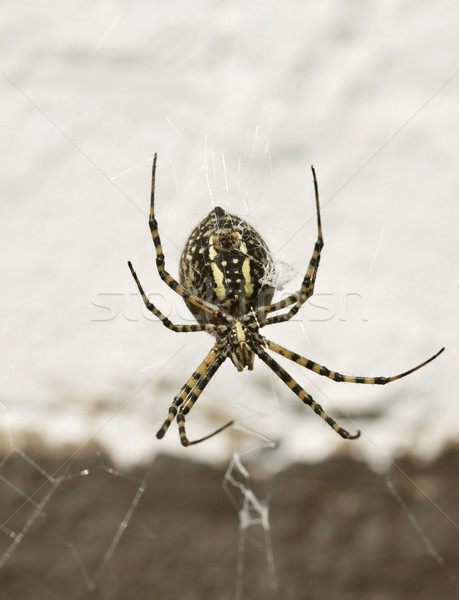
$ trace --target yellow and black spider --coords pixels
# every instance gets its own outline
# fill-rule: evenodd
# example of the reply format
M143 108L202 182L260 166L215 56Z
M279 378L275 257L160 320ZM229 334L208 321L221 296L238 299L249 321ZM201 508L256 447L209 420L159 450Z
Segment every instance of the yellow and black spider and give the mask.
M271 350L302 366L335 381L382 385L409 375L435 359L444 349L419 365L400 374L389 377L373 377L345 376L289 350L265 338L259 331L263 326L289 321L313 293L323 244L317 180L314 167L312 167L316 203L318 236L308 268L300 289L279 302L271 303L274 290L266 281L265 275L272 267L272 259L266 244L256 230L245 221L217 207L194 229L186 243L180 261L180 283L167 272L154 207L156 159L156 153L153 160L149 225L156 252L156 265L161 279L182 298L199 323L188 325L175 325L148 300L130 261L129 267L147 308L160 319L165 326L175 332L208 332L216 338L215 344L173 400L166 419L156 435L159 439L164 436L172 422L176 417L182 445L187 446L206 440L233 424L229 422L212 433L195 441L189 441L186 435L185 418L217 370L229 356L238 371L253 368L255 354L306 404L344 439L357 439L361 431L353 435L338 425L322 408L265 350ZM291 307L286 313L267 316L287 307Z

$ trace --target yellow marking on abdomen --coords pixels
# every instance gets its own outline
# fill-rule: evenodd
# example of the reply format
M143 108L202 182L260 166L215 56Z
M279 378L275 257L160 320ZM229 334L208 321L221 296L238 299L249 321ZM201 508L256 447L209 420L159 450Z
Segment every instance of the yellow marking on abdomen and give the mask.
M209 241L209 257L212 262L216 257L218 253L215 249L213 243L214 239L213 236L212 236Z
M215 292L219 300L223 301L226 297L225 288L223 282L223 273L214 262L211 262L212 273L216 287Z
M250 259L246 258L243 263L242 268L242 272L245 284L244 286L246 297L249 298L251 297L254 289L253 283L251 283L250 263Z

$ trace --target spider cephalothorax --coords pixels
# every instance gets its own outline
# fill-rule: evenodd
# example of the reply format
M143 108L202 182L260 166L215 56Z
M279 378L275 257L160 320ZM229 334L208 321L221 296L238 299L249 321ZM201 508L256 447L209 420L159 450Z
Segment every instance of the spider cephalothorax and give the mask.
M129 267L147 308L160 319L165 326L176 332L208 332L216 338L214 346L181 389L169 408L168 416L157 433L157 438L162 438L176 417L181 443L185 446L195 444L211 437L231 425L232 421L201 439L189 441L186 435L185 418L204 389L223 362L229 357L239 372L246 367L252 371L255 354L306 404L343 438L352 439L359 437L360 431L353 435L338 425L322 408L265 350L269 350L334 381L383 385L411 374L436 358L445 348L415 367L392 377L367 377L343 375L287 349L263 337L258 331L264 326L289 321L313 293L323 244L318 189L315 172L312 166L316 205L318 236L311 259L300 289L282 300L271 304L273 289L266 281L266 274L272 271L272 258L264 241L255 229L245 221L217 207L193 230L185 245L180 262L180 283L167 272L155 214L154 202L156 154L153 163L149 225L156 252L156 265L161 279L173 290L182 297L199 323L188 325L175 325L149 301L130 262ZM269 315L290 307L285 313Z
M254 351L253 349L256 344L264 346L263 338L258 333L255 325L252 320L251 326L248 326L238 319L233 319L233 323L227 328L223 327L216 331L217 338L217 342L223 343L229 347L229 356L238 371L242 371L246 366L249 370L253 370L254 358Z

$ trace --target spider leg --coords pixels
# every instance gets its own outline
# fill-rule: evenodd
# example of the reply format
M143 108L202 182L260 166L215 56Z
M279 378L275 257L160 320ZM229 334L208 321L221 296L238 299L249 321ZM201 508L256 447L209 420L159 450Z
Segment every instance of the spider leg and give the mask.
M185 423L185 417L181 410L178 415L177 418L181 443L186 447L200 443L209 439L220 433L227 428L233 425L234 421L230 421L216 430L209 434L196 440L190 441L186 438Z
M177 416L177 421L179 432L180 440L183 446L195 445L211 438L218 434L228 427L232 426L235 421L230 421L211 433L204 436L196 440L189 441L186 435L185 422L185 417L190 411L201 394L217 370L225 360L228 352L227 351L223 354L219 354L212 365L209 368L203 376L200 381L198 381L194 389L189 395L184 406L180 410Z
M228 321L230 320L228 313L223 309L200 298L186 289L165 270L165 259L160 238L157 221L155 217L154 205L155 189L155 174L156 170L157 154L155 153L153 161L152 172L151 195L151 200L149 221L149 225L156 253L156 264L158 272L162 280L175 292L202 310L212 315L213 319L220 317Z
M185 416L191 409L194 404L217 370L226 359L229 349L225 348L222 351L216 344L210 351L206 357L182 388L178 396L175 397L173 402L169 408L168 416L155 436L160 439L164 436L176 416L179 427L179 432L182 445L186 446L194 444L209 438L231 424L229 423L212 434L200 440L189 442L186 436L184 424ZM186 404L182 409L178 410L186 400Z
M257 344L254 349L257 354L278 377L306 404L343 438L346 439L357 439L360 435L360 430L354 435L352 435L335 422L323 409L318 403L313 400L312 396L305 391L272 357L267 354L259 344Z
M214 332L215 328L214 324L203 324L175 325L158 309L152 304L146 295L130 261L128 261L129 268L145 304L148 310L158 317L165 326L175 332L195 332L206 331L210 333Z
M259 326L283 322L291 319L314 292L315 282L321 255L321 251L324 245L322 233L319 198L317 179L314 167L311 166L313 177L315 193L317 220L318 236L310 262L305 276L302 283L300 290L292 294L283 300L259 309L263 315L282 309L288 306L294 305L288 312L282 315L273 316L263 320Z
M182 387L179 394L175 397L173 402L169 408L168 416L161 427L155 436L160 439L164 436L173 420L177 416L178 409L204 375L208 368L215 360L219 354L219 350L216 344L211 349L205 358L188 380Z
M372 377L350 376L343 375L335 371L331 371L326 367L299 355L287 349L272 341L264 339L264 342L267 348L314 372L338 382L349 382L367 384L373 384L384 385L388 383L404 377L414 372L423 367L436 358L443 352L445 348L443 348L434 355L420 364L400 374L389 377Z

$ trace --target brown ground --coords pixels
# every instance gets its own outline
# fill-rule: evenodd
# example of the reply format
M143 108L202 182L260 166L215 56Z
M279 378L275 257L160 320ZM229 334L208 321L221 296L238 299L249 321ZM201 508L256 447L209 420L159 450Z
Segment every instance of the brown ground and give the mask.
M44 472L16 453L0 465L0 557L8 558L0 571L0 598L20 600L88 599L106 600L129 599L225 600L234 598L237 591L242 599L322 600L447 600L459 598L459 527L459 452L451 451L426 468L404 461L397 463L406 475L396 469L388 476L397 493L391 493L385 476L373 473L364 465L345 458L335 458L319 465L295 465L270 479L250 483L256 494L270 503L270 530L277 585L276 592L267 562L267 539L261 526L249 528L244 553L237 551L243 544L238 515L222 487L224 472L205 466L166 457L158 457L149 468L119 475L99 466L108 462L94 455L71 463L65 480L50 481L46 474L54 473L63 461L32 457ZM134 500L143 479L146 487L137 504ZM25 534L15 547L13 532ZM88 475L77 475L83 469L89 469ZM237 576L238 563L244 572Z

